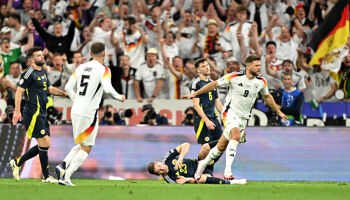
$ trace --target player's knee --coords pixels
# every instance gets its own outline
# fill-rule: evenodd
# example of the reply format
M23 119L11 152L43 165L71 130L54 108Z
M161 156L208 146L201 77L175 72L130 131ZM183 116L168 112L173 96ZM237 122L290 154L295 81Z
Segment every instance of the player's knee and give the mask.
M89 154L92 148L92 146L86 146L81 144L81 145L80 149L84 151Z
M237 128L233 128L230 132L230 139L238 141L240 140L240 130Z
M210 147L208 143L204 143L206 144L203 144L199 154L198 157L200 160L204 159L207 155L210 150Z

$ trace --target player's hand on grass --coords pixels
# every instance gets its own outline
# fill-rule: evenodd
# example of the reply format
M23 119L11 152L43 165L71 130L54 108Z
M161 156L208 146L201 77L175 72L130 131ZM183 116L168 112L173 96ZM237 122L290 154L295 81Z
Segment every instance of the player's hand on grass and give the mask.
M184 99L191 99L195 97L194 93L190 93L192 94L185 95L180 98Z
M181 184L187 183L186 182L186 178L183 176L178 176L176 182L176 183Z
M288 120L287 116L285 114L280 111L281 112L277 112L277 115L283 119L284 120Z
M179 156L178 161L177 161L175 166L175 170L178 170L180 166L181 169L183 162L183 156Z
M208 127L209 130L214 130L215 128L215 124L211 121L209 120L205 122L207 127Z
M18 111L15 110L14 112L12 121L13 125L17 125L17 123L20 119L21 122L23 119L21 115L21 113L22 112Z

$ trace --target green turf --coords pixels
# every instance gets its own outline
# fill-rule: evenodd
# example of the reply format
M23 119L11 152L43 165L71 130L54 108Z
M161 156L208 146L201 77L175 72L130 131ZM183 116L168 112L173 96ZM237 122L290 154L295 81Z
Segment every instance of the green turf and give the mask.
M312 199L319 200L350 199L350 183L326 182L257 182L250 181L247 185L198 185L200 184L186 185L168 184L162 181L152 180L132 180L118 181L96 180L86 180L88 179L72 180L78 187L71 187L41 183L40 180L28 179L17 182L12 179L0 179L0 200L41 200L39 199L51 200L57 199L64 200L71 200L124 199L153 199L174 199L181 200L192 199L196 200L209 199L213 200L222 199L226 200L231 199L239 200L248 199L252 199L256 200L261 199L277 200L288 199L295 199L308 200Z

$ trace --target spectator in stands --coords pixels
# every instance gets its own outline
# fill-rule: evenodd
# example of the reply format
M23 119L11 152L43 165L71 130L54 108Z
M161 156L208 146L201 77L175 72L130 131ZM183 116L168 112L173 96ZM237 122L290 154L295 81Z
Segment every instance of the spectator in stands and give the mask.
M32 47L33 47L34 40L33 38L33 34L29 34L28 36L28 40L27 44L26 44L21 47L20 47L13 49L10 48L10 39L6 37L2 38L1 43L1 54L3 61L2 65L4 70L4 75L5 75L9 74L10 70L10 63L13 62L17 61L21 54L25 53L28 50ZM28 26L29 31L27 32L32 33L33 28L30 26Z
M20 15L15 13L11 14L10 15L8 21L8 26L11 27L11 41L17 44L20 44L21 40L23 40L24 30L25 32L26 27L21 24L20 21Z
M67 34L63 36L62 28L62 24L57 22L54 26L53 30L53 34L48 33L48 31L44 29L34 15L32 17L32 21L34 26L36 30L42 38L46 43L47 48L51 53L55 53L66 54L68 59L71 59L72 55L70 48L74 35L75 24L73 20L73 15L68 17L72 20Z
M21 68L19 63L17 62L13 62L11 63L10 64L10 74L6 75L3 79L2 84L4 84L7 89L8 93L7 99L15 99L15 94L20 78L21 72Z
M11 30L11 28L7 26L5 26L1 29L0 33L0 37L1 39L5 37L9 38L11 40L12 37ZM19 44L14 43L11 41L10 42L10 48L11 50L20 47Z
M0 25L3 26L4 24L4 20L8 17L9 13L8 9L7 8L7 4L3 3L1 3L0 6L0 17L1 23Z
M146 17L142 23L140 24L146 34L147 34L148 38L147 49L154 48L155 48L158 50L160 50L160 46L158 42L158 30L161 30L161 23L162 23L160 19L161 11L162 13L160 6L155 5L155 6L151 8L151 16L146 16Z
M218 26L217 22L213 19L209 19L207 25L208 33L205 39L205 41L203 46L204 52L203 57L205 58L209 58L209 57L213 58L216 62L216 66L217 66L222 69L226 68L225 67L225 63L224 59L227 60L227 59L232 53L232 49L230 46L223 37L219 34L218 30Z
M268 83L269 90L273 90L275 91L280 88L281 88L282 84L281 79L272 76L267 73L268 70L274 73L282 70L282 66L283 60L276 57L276 43L273 41L268 41L265 46L266 46L265 54L262 58L261 66L262 64L261 70L262 74L266 79Z
M332 77L334 77L338 84L338 89L337 93L341 93L340 97L343 96L343 99L349 100L350 98L350 57L350 52L344 59L344 60L341 65L341 67L338 73L332 73ZM341 97L340 100L342 99Z
M267 74L269 74L269 75L279 79L282 80L283 71L285 73L286 73L290 74L292 77L292 86L302 91L305 90L306 86L305 80L303 76L298 72L294 71L294 65L292 61L290 60L284 60L282 63L282 71L272 71L268 66L266 69ZM270 58L272 56L267 56L266 59L266 63L271 63Z
M104 16L109 17L114 19L118 19L116 18L119 14L119 11L118 6L115 4L115 0L106 0L105 2L105 6L99 7L95 12L95 19L101 11L102 12L104 13ZM123 0L119 1L122 2L122 1Z
M65 85L69 79L70 75L66 72L63 69L63 64L64 60L62 59L62 55L61 55L57 53L53 55L53 61L52 63L53 67L49 70L48 75L48 79L53 87L56 87L60 89L64 89Z
M114 42L115 47L116 45L117 51L119 48L119 53L123 53L128 56L129 56L130 60L130 64L133 68L138 69L145 59L145 46L148 42L148 38L146 35L136 22L136 19L133 17L127 17L124 22L124 31Z
M134 84L135 92L137 101L142 102L143 98L147 98L147 102L151 103L155 99L165 99L167 95L162 91L165 77L165 73L162 65L158 62L158 58L157 49L152 48L147 51L146 58L146 62L142 64L137 70L135 79ZM144 96L142 96L141 91L140 83L142 80L144 87Z
M21 23L22 24L26 24L30 21L31 17L32 16L28 13L33 9L33 5L32 0L23 0L22 3L22 8L24 9L14 9L12 5L13 5L13 0L8 0L7 8L9 13L18 13L20 15Z
M247 37L251 28L252 24L251 22L247 21L247 9L244 5L239 5L236 10L237 22L235 22L228 24L225 30L225 34L224 35L227 41L231 44L232 50L232 56L236 57L236 59L241 60L242 55L240 54L244 53L246 54L248 50L247 49L243 52L240 47L242 47L241 46L237 37L237 32L241 34L242 37L243 35L244 46L247 47L249 46L249 38Z
M79 52L73 52L73 54L72 63L70 64L68 63L66 55L62 55L63 63L63 70L69 75L73 74L73 73L78 66L79 68L79 65L85 62L85 58L82 56L81 52L77 51Z
M176 37L178 44L180 56L185 59L194 59L200 57L202 51L198 51L198 44L200 41L199 35L198 35L200 30L194 26L192 22L192 17L193 19L191 12L182 12L180 24L179 24Z
M178 46L175 42L176 36L173 32L169 31L164 35L164 40L161 40L160 36L158 41L160 45L161 43L161 47L164 47L164 49L166 53L170 63L172 63L174 57L179 56L179 51ZM160 29L159 32L161 32ZM164 59L163 56L162 58Z
M162 116L156 113L154 107L151 105L153 104L144 104L142 110L143 115L143 119L141 123L139 124L145 124L153 126L162 125L168 125L168 119L164 116Z
M298 56L297 49L303 38L303 28L299 21L294 18L293 20L298 27L298 31L292 38L290 31L290 29L286 25L279 21L279 19L278 15L273 15L271 20L269 22L266 32L268 36L268 39L274 41L276 44L276 56L277 58L286 60L287 59L292 61L294 66L296 64L297 56ZM271 29L276 26L280 27L280 33L278 37L277 36L275 32L275 35ZM294 13L293 15L290 16L294 16Z
M35 11L31 11L30 14L34 16L34 19L35 17L40 24L42 28L43 27L47 28L49 24L48 22L44 17L43 13L41 9L35 9ZM40 36L39 32L34 29L33 33L34 35L34 46L39 46L43 48L43 50L46 46L45 42L41 36Z
M318 104L322 103L323 101L330 100L335 100L334 95L334 94L337 89L337 84L336 80L332 77L329 71L330 70L323 70L321 65L315 65L311 67L303 67L302 69L306 72L308 76L307 81L308 79L308 84L306 90L304 91L305 101L309 102L313 100L318 102L313 106L318 107L317 103Z
M59 17L62 18L67 9L68 3L65 1L59 0L61 1L53 0L46 0L42 5L42 10L48 18L49 20L50 21L55 18Z
M302 111L304 103L304 96L302 91L297 89L292 85L293 81L292 76L294 75L287 73L283 73L282 78L284 89L282 90L283 94L280 96L282 97L280 101L280 110L286 115L288 119L287 121L281 120L280 124L283 126L287 126L302 125Z
M84 60L90 60L91 56L89 52L90 52L91 46L93 43L92 39L92 35L89 27L84 27L82 33L83 42L80 47L79 49L81 53L84 58Z
M251 21L253 21L257 23L258 32L259 36L266 28L268 24L268 7L265 2L264 0L257 0L253 1L249 1L248 6L247 5L250 14L249 19Z
M124 94L127 100L128 99L136 99L136 97L134 87L134 82L136 74L136 69L130 66L130 60L129 56L125 55L121 55L123 56L120 56L120 63L118 67L110 67L112 75L112 85L119 94Z

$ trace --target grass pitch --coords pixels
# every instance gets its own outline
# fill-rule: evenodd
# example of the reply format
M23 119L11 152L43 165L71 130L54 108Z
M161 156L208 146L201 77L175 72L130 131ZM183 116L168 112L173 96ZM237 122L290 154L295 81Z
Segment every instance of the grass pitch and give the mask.
M190 199L201 200L205 199L216 200L224 199L222 200L234 199L238 200L249 199L267 199L272 200L293 199L308 200L312 199L319 200L329 200L342 199L346 200L350 199L350 183L326 182L250 182L246 185L206 185L202 184L186 185L168 184L163 181L153 180L136 180L114 181L103 180L73 179L73 183L77 184L77 187L70 187L43 183L39 180L31 179L22 180L17 182L12 179L0 179L0 200L37 200L41 199L50 200L75 200L126 199L130 200L139 199L149 199L153 200L160 199L170 199L185 200Z

